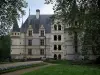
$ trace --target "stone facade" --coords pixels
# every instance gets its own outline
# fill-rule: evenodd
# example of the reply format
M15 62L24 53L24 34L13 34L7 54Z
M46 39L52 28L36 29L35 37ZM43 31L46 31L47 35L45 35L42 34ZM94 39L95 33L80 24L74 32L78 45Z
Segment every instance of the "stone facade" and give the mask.
M50 16L48 20L48 15L40 15L40 10L36 10L36 15L29 15L29 16L25 22L20 29L20 31L18 30L18 26L14 28L14 26L12 31L11 34L11 38L12 42L11 51L12 58L17 59L21 59L28 58L26 59L35 58L41 58L46 57L46 58L63 59L74 60L75 58L75 53L73 39L74 41L73 37L73 33L69 34L69 30L68 29L65 33L64 29L64 25L61 24L60 21L55 21L55 22L53 25L50 21L49 23ZM80 48L80 46L77 47Z

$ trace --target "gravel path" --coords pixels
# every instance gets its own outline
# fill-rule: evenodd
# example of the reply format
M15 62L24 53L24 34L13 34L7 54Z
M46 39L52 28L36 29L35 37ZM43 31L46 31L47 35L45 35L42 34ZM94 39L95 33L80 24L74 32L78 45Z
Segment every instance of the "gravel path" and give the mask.
M18 66L23 65L34 64L44 62L42 61L30 61L26 62L19 62L6 64L0 64L0 68L5 68L13 66Z
M47 64L49 65L39 66L41 67L36 67L25 69L20 70L8 73L2 74L0 75L20 75L24 73L31 72L31 71L43 68L53 65L56 65L54 64Z

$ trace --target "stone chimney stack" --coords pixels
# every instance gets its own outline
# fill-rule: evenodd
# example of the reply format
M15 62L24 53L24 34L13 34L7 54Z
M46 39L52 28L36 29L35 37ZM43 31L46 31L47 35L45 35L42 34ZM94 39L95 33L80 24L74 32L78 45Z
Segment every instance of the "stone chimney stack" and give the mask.
M36 19L39 19L40 15L40 10L38 8L36 11Z

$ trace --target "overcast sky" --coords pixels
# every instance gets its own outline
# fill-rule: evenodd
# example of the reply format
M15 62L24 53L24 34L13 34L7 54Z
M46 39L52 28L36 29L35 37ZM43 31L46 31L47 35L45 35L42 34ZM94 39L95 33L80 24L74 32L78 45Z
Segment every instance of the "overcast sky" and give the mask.
M44 4L45 0L26 0L28 4L28 7L26 8L25 9L26 15L23 16L23 22L26 20L29 14L29 9L30 7L30 14L33 15L34 14L35 16L36 12L36 9L40 9L40 14L53 14L54 13L52 7L53 9L53 5L49 4L50 5ZM22 22L22 18L19 19L21 20L17 23L19 23L19 27L21 27Z

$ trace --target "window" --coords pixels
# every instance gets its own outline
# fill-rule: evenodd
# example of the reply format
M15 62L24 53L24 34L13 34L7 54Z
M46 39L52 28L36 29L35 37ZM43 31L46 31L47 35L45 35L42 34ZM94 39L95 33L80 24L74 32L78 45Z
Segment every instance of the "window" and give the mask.
M58 50L61 50L61 45L58 45Z
M32 49L28 49L28 55L32 55Z
M32 40L28 40L28 45L31 46L32 46Z
M57 26L55 24L54 26L54 30L57 30Z
M44 49L40 49L40 55L44 55Z
M44 43L44 39L41 39L40 41L40 45L42 45L43 47Z
M54 50L57 50L57 45L54 45Z
M58 57L58 59L61 59L61 54L59 54Z
M58 35L58 41L61 41L61 35Z
M58 25L58 30L61 30L61 25Z
M41 36L44 36L44 30L41 30Z
M57 35L54 35L54 41L57 41Z
M28 33L29 36L32 36L32 30L29 30Z
M54 55L54 59L56 60L57 59L57 55L55 53Z

